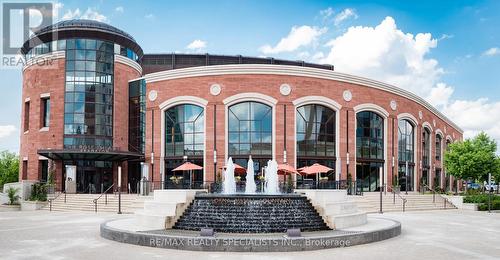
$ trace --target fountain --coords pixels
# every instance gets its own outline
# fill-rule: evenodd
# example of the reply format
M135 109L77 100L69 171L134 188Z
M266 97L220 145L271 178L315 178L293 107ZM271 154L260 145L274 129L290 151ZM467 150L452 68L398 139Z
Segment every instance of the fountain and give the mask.
M236 192L236 186L234 174L234 165L231 157L230 156L226 164L226 168L224 171L223 191L223 194L235 194Z
M254 178L254 172L253 161L251 157L251 155L248 161L248 164L246 178L245 194L255 194L256 190L256 184Z
M266 184L265 193L268 194L274 195L275 194L279 194L279 183L277 171L278 171L278 165L275 159L269 160L267 165L265 177Z

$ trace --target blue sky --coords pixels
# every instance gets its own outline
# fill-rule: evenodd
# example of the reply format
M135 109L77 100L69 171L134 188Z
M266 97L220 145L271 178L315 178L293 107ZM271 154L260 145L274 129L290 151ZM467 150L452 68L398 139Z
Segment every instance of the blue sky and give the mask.
M337 71L366 76L390 83L409 90L425 98L462 127L468 137L483 130L500 141L500 87L500 37L498 30L500 23L500 1L310 1L279 0L275 1L122 1L102 1L57 1L58 19L85 18L101 20L126 31L134 37L147 53L197 52L217 54L263 56L334 64ZM0 69L2 79L0 101L2 115L0 119L0 149L18 150L21 102L21 69Z

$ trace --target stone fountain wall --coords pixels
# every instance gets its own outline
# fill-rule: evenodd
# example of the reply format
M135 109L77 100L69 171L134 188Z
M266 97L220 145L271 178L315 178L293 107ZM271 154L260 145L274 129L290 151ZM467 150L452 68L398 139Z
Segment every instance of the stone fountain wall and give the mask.
M329 228L310 202L306 197L298 195L231 195L201 194L196 196L191 204L175 224L173 228L176 229L199 231L204 228L214 229L215 232L238 233L266 233L285 232L289 229L299 229L302 231L312 231L329 230Z
M308 198L331 229L342 229L362 225L367 223L367 217L366 213L358 209L356 203L348 199L346 190L313 190L305 189L303 190L295 190L296 193L304 194Z

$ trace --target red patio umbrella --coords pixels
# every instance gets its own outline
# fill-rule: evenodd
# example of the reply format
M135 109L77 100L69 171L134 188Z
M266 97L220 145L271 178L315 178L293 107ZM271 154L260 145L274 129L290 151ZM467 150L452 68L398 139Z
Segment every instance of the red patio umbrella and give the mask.
M284 180L286 184L286 178L288 174L300 174L295 168L290 165L286 163L284 164L278 164L278 174L280 175L284 175Z
M190 162L186 162L181 165L171 171L182 171L197 170L201 170L204 168L202 167Z
M293 167L288 164L278 164L278 174L280 175L295 174L299 174L299 172Z
M233 163L234 167L234 173L239 175L242 174L246 174L246 169L243 167L235 163ZM220 168L224 170L226 169L226 166L224 166L222 167Z
M316 179L318 183L318 175L322 174L320 173L325 173L333 170L333 169L323 165L316 163L312 165L307 167L303 167L301 171L302 174L310 175L312 174L316 174Z
M201 170L204 168L200 166L190 162L186 162L172 170L173 171L189 171L190 173L190 187L192 184L192 171L195 170Z

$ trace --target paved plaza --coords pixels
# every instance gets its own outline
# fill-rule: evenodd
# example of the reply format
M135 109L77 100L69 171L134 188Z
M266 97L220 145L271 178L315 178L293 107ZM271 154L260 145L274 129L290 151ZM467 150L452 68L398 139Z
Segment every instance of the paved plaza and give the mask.
M43 211L29 212L0 212L0 259L148 259L255 259L257 255L261 260L272 259L393 259L500 259L500 213L464 212L457 210L441 211L412 212L400 213L386 213L381 216L401 221L403 227L401 236L388 240L371 244L350 247L316 251L281 253L237 253L180 251L136 246L114 242L101 238L99 234L99 224L106 220L131 216L129 215L83 213L60 213Z

